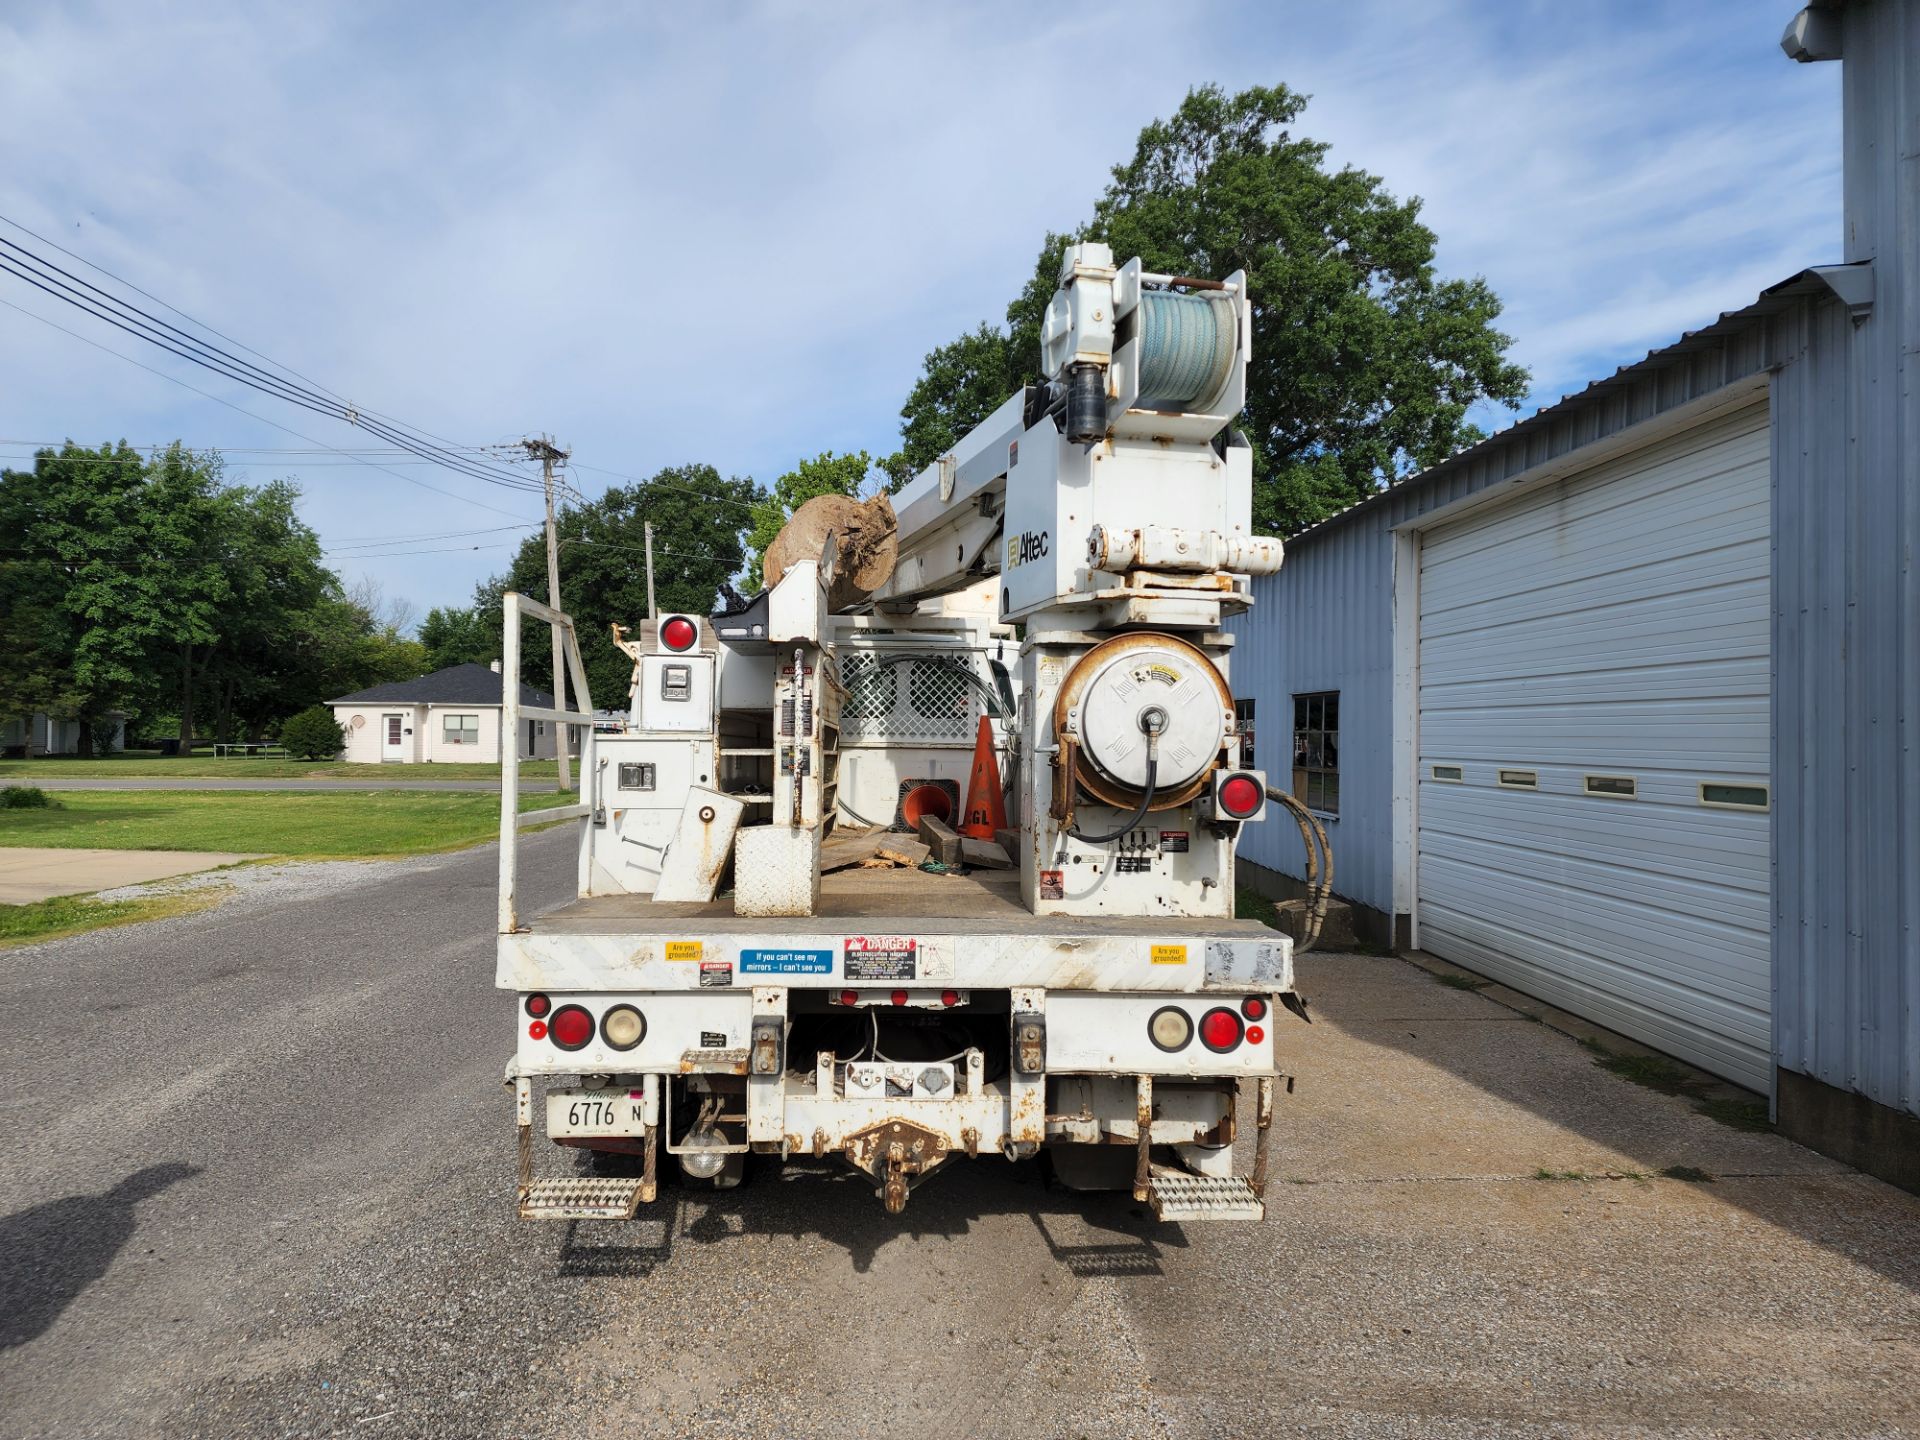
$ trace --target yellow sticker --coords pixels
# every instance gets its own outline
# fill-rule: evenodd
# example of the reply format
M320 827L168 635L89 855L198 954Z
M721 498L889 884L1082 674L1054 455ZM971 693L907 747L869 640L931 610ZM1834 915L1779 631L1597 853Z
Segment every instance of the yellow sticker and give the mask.
M1151 962L1156 965L1182 965L1187 963L1187 946L1181 945L1156 944L1151 946Z
M703 955L703 942L698 940L681 940L665 942L665 960L670 961L700 961Z

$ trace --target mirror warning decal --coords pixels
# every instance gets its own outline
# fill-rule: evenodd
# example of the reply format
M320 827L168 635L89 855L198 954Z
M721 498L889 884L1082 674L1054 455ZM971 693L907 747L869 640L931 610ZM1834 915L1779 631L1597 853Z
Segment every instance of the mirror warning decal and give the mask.
M665 960L670 961L684 961L699 962L703 957L703 942L698 940L670 940L665 943Z
M891 936L857 936L846 939L844 950L843 975L847 981L881 982L916 979L917 943L914 938Z
M1155 944L1150 947L1151 953L1151 962L1156 965L1183 965L1187 963L1187 946L1183 944Z

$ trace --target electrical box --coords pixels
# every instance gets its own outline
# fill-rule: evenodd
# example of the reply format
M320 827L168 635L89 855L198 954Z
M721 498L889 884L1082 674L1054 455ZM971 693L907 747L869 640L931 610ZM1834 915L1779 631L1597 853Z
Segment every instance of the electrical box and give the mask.
M636 694L636 728L645 732L711 732L714 722L714 658L706 655L645 654L640 661L640 682Z

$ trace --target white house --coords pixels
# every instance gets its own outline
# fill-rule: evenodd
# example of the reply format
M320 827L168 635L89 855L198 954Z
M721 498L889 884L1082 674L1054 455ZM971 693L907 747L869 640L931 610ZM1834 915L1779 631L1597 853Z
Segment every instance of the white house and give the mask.
M472 663L453 666L410 680L379 685L328 702L348 737L344 758L351 763L500 762L503 682L496 663L494 669ZM557 751L551 722L522 719L517 744L520 758L552 758ZM553 707L552 697L523 683L520 698L523 705Z
M53 718L42 712L26 718L16 717L0 720L0 756L7 758L35 758L45 756L70 756L79 754L79 724L77 720ZM95 754L104 755L124 749L125 714L118 711L108 711L95 726L94 737Z

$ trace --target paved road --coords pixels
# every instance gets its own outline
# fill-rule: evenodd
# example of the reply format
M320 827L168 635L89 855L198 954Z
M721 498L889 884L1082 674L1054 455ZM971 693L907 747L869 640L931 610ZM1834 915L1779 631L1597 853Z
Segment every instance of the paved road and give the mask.
M392 782L364 780L308 779L244 779L217 777L17 779L0 783L30 784L44 790L149 791L153 790L306 791L406 790L499 793L498 780L399 780ZM518 783L522 792L546 793L557 790L557 780L522 780Z
M1127 1200L1046 1190L1035 1168L988 1161L930 1181L899 1220L884 1217L867 1186L809 1163L716 1197L669 1187L654 1216L631 1225L527 1226L510 1218L505 1009L489 985L493 850L485 849L353 871L321 866L325 891L269 901L265 889L216 912L0 954L0 1099L10 1126L0 1177L0 1436L93 1436L1080 1436L1894 1434L1920 1431L1920 1203L1769 1135L1740 1134L1601 1071L1567 1038L1391 959L1309 957L1317 1024L1285 1033L1299 1092L1285 1107L1273 1216L1260 1228L1155 1227ZM567 890L568 838L558 831L526 841L528 893L536 910ZM1680 1163L1714 1173L1712 1185L1657 1177Z

